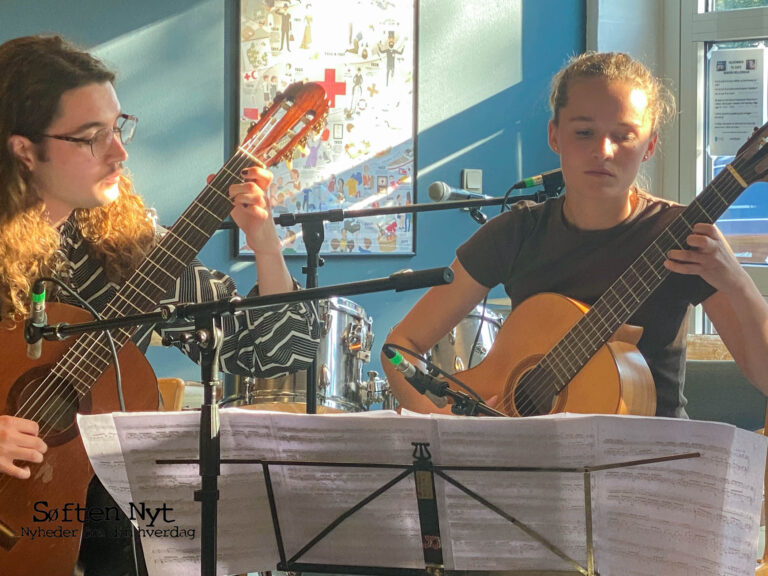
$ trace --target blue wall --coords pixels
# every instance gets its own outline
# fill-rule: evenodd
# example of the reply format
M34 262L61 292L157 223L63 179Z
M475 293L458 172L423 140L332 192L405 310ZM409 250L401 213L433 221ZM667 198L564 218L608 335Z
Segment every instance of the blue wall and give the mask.
M117 86L123 109L141 118L128 163L138 189L159 212L162 223L171 223L201 190L207 174L215 172L231 153L237 101L233 32L236 22L236 3L231 0L79 0L73 3L56 0L0 0L0 42L25 34L56 32L95 52L119 73ZM418 136L418 191L422 200L430 183L439 179L458 187L462 168L482 169L485 194L501 195L518 179L557 167L557 158L546 146L549 80L570 55L584 50L585 0L501 0L493 4L483 0L421 0L419 7L419 108L420 128ZM439 211L417 217L417 255L410 257L358 257L328 258L318 277L320 286L386 276L402 268L422 269L450 264L457 246L478 228L466 213ZM365 294L354 298L372 317L376 339L372 362L364 368L379 370L378 350L386 334L423 292ZM231 232L218 231L200 253L205 264L231 273L245 292L254 281L254 265L231 259ZM152 347L148 355L159 376L177 376L191 380L199 379L199 369L176 351ZM302 257L287 259L292 273L302 281ZM449 104L469 100L472 104L455 111ZM510 77L515 79L499 89L497 80ZM499 288L490 295L503 296ZM446 66L444 54L452 55Z

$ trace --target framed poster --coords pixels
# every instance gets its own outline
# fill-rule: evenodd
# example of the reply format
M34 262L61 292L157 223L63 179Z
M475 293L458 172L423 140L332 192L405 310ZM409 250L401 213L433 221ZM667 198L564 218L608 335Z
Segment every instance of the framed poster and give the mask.
M289 212L314 212L339 209L350 210L415 203L416 128L415 71L416 0L240 0L240 141L280 91L295 82L314 82L324 86L330 109L324 129L310 137L305 148L294 150L291 162L273 166L274 180L268 192L274 215ZM321 255L413 254L415 233L411 214L370 217L340 222L326 222ZM299 226L278 229L286 255L306 253ZM251 256L241 231L237 231L235 256Z

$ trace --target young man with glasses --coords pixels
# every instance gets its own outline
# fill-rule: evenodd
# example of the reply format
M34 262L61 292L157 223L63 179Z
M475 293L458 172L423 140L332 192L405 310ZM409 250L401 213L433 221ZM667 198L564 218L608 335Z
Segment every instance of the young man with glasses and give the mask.
M113 85L115 75L94 57L55 37L19 37L0 46L0 186L0 332L19 324L29 315L29 294L34 281L42 276L57 276L98 311L102 311L161 235L122 168L128 156L125 147L134 136L138 118L123 113ZM246 375L271 376L308 367L317 347L317 322L312 308L299 304L268 311L249 311L240 316L224 318L224 338L220 363L225 370ZM232 216L255 254L260 294L288 292L297 288L286 267L264 190L272 180L271 172L256 166L244 170L243 182L232 185L228 192L233 204ZM34 482L48 449L38 422L10 414L0 415L0 480ZM164 301L168 303L230 298L236 293L233 281L192 260ZM132 555L129 543L113 540L96 544L84 541L93 553L86 563L86 574L122 574ZM148 344L150 328L133 336L141 348ZM77 304L64 290L52 291L56 300ZM200 349L187 343L181 349L197 361ZM7 394L12 384L0 379L0 392ZM93 483L89 495L89 506L100 490ZM61 574L72 574L73 566L61 566Z

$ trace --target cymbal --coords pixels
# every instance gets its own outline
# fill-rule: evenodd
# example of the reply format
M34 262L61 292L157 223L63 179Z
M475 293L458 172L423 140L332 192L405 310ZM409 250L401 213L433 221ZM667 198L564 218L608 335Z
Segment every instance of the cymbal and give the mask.
M500 298L490 298L487 300L487 304L493 306L503 306L511 308L511 299L508 297L502 297Z

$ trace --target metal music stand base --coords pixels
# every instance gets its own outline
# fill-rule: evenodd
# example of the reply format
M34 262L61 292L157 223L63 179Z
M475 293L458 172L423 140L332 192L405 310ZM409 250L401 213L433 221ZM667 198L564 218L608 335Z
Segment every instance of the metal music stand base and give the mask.
M276 569L288 572L306 572L371 576L564 576L570 575L600 576L596 566L593 534L591 481L593 472L699 457L701 453L690 453L594 466L570 468L475 466L433 466L427 443L413 442L414 463L410 465L368 464L325 462L276 461L229 459L221 461L228 464L261 464L263 471L280 559ZM514 525L562 560L573 567L569 570L504 570L500 571L446 570L444 566L434 485L436 475ZM449 471L530 472L566 472L584 474L585 534L586 562L583 564L572 558L530 527L501 509L450 476ZM414 475L424 556L424 568L411 568L311 563L299 561L303 556L344 520L411 474ZM275 495L270 472L271 468L280 466L305 467L375 468L398 469L402 472L343 513L288 559L283 541Z

